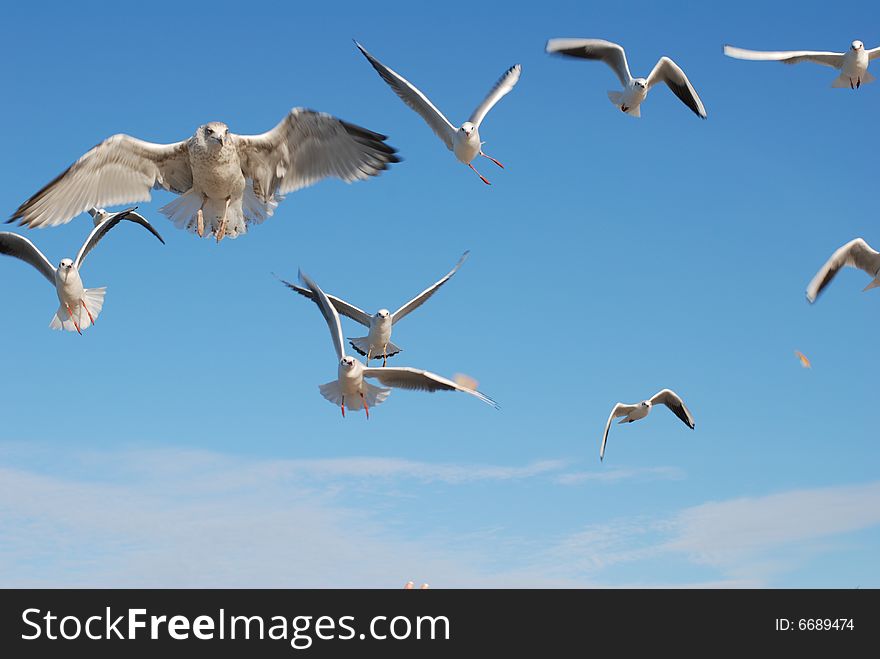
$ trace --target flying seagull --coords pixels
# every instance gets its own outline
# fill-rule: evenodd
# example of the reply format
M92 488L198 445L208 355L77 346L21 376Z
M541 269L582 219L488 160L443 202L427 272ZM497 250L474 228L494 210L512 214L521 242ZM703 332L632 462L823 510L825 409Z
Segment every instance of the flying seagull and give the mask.
M695 425L693 417L680 397L674 392L668 389L663 389L649 399L636 404L626 404L618 402L613 408L607 421L600 449L600 461L603 460L609 431L612 422L615 418L623 417L619 423L629 423L643 418L648 415L655 404L661 404L665 405L690 428L694 429Z
M399 353L401 349L390 341L393 325L425 302L444 284L453 276L468 256L470 251L466 251L452 270L418 295L392 313L387 309L380 309L371 316L359 308L332 295L326 295L337 312L369 328L368 336L349 339L350 346L362 356L366 356L367 365L372 358L382 357L384 367L388 358ZM294 291L314 301L314 293L309 289L284 280L280 281Z
M421 115L435 133L454 154L457 159L471 168L486 185L491 183L475 169L472 162L477 156L484 156L503 169L503 164L482 151L479 128L486 115L499 100L513 89L520 77L522 67L518 64L509 68L502 76L467 121L457 128L442 114L422 92L400 75L384 65L371 55L362 45L355 41L358 48L378 73L400 98L411 108Z
M74 261L68 258L62 259L57 269L47 259L27 238L14 233L0 232L0 253L18 258L32 265L51 283L55 286L60 305L50 324L50 328L77 332L81 335L83 330L94 324L102 309L106 290L104 287L89 289L84 288L79 272L85 257L111 229L124 219L141 225L153 234L164 245L164 240L148 221L138 214L132 208L121 212L109 214L101 223L93 228Z
M812 279L807 288L806 295L809 302L813 303L842 267L846 266L858 268L870 275L873 280L862 290L865 291L880 286L880 254L869 246L862 238L856 238L837 249Z
M840 75L832 82L832 87L857 89L863 84L872 82L876 79L867 71L870 61L880 57L880 46L866 51L863 42L856 40L851 43L849 50L844 53L821 51L759 51L743 49L728 45L724 45L724 54L730 57L743 60L764 61L778 61L788 64L792 64L807 61L831 67L841 71Z
M672 60L665 56L660 58L647 78L633 78L630 72L623 47L615 43L599 39L555 38L549 40L546 45L546 52L576 58L604 61L615 72L623 87L623 91L607 91L608 98L614 105L630 116L640 117L640 106L653 86L658 83L665 83L678 98L696 114L703 119L707 119L707 113L701 100L682 69Z
M301 280L311 292L329 328L338 360L338 379L319 386L321 394L329 401L340 406L344 418L347 404L350 411L364 408L369 419L369 407L383 402L390 393L390 387L427 391L452 390L467 393L497 408L497 404L490 398L478 391L461 386L450 380L430 372L410 367L394 367L370 368L358 360L345 354L343 336L339 315L325 293L306 275L300 271L299 275ZM365 378L376 379L386 387L379 387L366 382Z
M179 228L214 235L218 243L225 236L233 238L247 232L247 223L259 223L272 215L282 196L331 176L350 182L375 176L399 160L394 149L385 143L387 137L322 113L295 107L275 128L261 135L247 136L230 133L226 123L212 122L199 127L190 139L171 144L153 144L120 133L97 145L19 207L9 220L32 228L64 224L90 207L151 200L151 189L161 188L181 195L160 209Z

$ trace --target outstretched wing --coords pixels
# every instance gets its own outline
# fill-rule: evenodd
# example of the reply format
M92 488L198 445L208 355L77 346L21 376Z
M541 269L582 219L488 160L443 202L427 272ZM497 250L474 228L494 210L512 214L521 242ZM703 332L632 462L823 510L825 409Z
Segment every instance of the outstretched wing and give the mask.
M480 105L475 110L471 116L469 121L479 127L486 115L497 102L504 96L512 90L519 80L521 73L521 65L517 64L508 69L501 77Z
M469 255L469 249L460 258L454 268L438 281L426 289L414 298L402 306L392 314L392 325L426 302L436 291L452 277Z
M554 38L548 41L545 48L546 52L561 55L591 60L599 60L604 62L614 71L624 88L631 83L632 79L623 47L615 43L599 39Z
M460 391L469 394L494 407L498 407L496 402L481 392L458 384L451 380L425 370L408 367L382 367L380 368L365 368L363 373L365 377L374 378L380 381L384 386L399 388L432 392L444 390L451 391Z
M403 77L374 58L362 45L355 41L356 45L373 67L398 96L412 109L418 113L426 121L433 131L445 144L451 150L456 129L449 121L423 93Z
M606 424L600 448L600 461L604 459L604 454L610 427L614 419L625 416L635 409L637 405L629 405L618 402L612 409Z
M701 118L706 119L707 115L704 105L682 69L671 59L665 56L660 58L647 79L647 85L648 89L659 82L665 83L679 99Z
M313 295L313 300L321 311L330 332L337 358L340 360L345 356L344 349L344 340L339 315L326 295L306 274L300 271L299 276Z
M333 295L327 294L327 298L339 314L346 316L363 325L369 327L371 318L367 313ZM314 294L310 289L302 287L282 279L279 279L282 283L295 292L311 300L315 300Z
M295 107L274 129L255 136L233 135L245 177L253 181L254 191L261 200L267 201L277 193L282 195L311 185L324 178L335 177L349 183L375 176L388 168L389 164L399 162L395 149L385 143L386 136L346 122L328 114Z
M8 232L0 232L0 253L17 258L33 266L55 287L55 269L45 256L36 247L31 241L20 235Z
M867 51L869 56L869 61L871 61L879 57L880 57L880 47L876 47Z
M84 155L66 170L20 206L12 215L9 222L18 220L20 225L35 227L53 226L65 223L89 208L148 201L151 197L150 189L161 188L180 194L189 190L192 185L192 175L188 158L186 141L166 145L149 143L121 133L105 140Z
M75 267L79 270L86 256L103 238L107 233L121 221L125 220L133 222L142 226L155 236L162 244L165 244L161 236L145 218L135 211L135 207L111 215L96 226L94 228L81 248L75 260Z
M649 401L654 405L661 404L665 405L683 422L693 430L695 426L693 417L680 397L674 392L668 389L663 389L655 394Z
M843 65L844 53L821 51L758 51L739 48L728 45L724 45L724 54L732 58L755 61L779 61L784 63L791 64L807 61L835 68L839 68Z
M817 273L808 285L806 292L807 299L811 303L815 302L818 296L837 274L840 269L846 266L858 268L875 278L880 271L880 254L869 246L862 238L856 238L837 249Z

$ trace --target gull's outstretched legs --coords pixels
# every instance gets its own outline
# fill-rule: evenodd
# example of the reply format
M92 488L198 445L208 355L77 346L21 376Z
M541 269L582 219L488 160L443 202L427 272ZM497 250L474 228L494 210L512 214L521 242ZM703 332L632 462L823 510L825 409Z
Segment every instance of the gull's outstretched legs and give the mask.
M226 234L228 209L231 201L230 197L226 198L224 213L219 226L216 232L216 242L219 244L222 240Z
M345 400L343 395L342 398L341 410L343 418L345 418Z
M95 325L95 321L93 317L87 307L84 301L85 300L81 300L82 307L85 309L90 320L92 325Z
M492 157L480 151L480 155L487 158L501 168L504 169L504 165Z
M75 327L77 332L82 336L82 333L79 326L69 305L65 303L66 308L68 312L70 320L72 321Z
M369 408L365 398L362 392L360 394L366 413L367 420L369 420Z
M468 163L468 165L480 178L485 184L490 185L491 185L491 183L477 171L471 163Z

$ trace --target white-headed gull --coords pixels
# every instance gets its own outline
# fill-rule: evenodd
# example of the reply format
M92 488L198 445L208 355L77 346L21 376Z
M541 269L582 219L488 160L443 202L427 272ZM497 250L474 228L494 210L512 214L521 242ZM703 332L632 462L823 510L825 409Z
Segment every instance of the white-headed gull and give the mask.
M758 61L778 61L788 64L793 64L806 61L828 66L840 70L840 74L832 83L832 87L857 89L862 85L876 80L867 70L870 62L880 56L880 46L866 51L863 42L856 40L851 43L849 50L843 53L824 51L761 51L749 50L728 45L724 45L724 54L735 59Z
M872 280L862 291L866 291L880 286L880 254L872 248L861 238L856 238L837 249L812 279L807 288L806 295L809 302L813 303L838 272L844 266L854 267L862 270L871 276Z
M668 389L663 389L649 399L636 404L626 404L618 402L613 408L606 424L600 450L600 461L604 458L605 449L611 423L615 418L623 417L619 423L629 423L643 418L648 415L655 404L661 404L665 405L690 428L694 429L695 425L693 417L680 397L674 392Z
M271 216L282 196L331 176L350 182L375 176L398 160L395 150L384 142L387 137L324 114L295 107L275 128L259 136L234 135L223 122L212 122L199 127L190 139L171 144L152 144L121 133L101 142L19 207L9 220L34 228L64 224L90 207L132 203L151 199L151 189L160 188L182 195L160 209L179 228L214 235L218 243L225 235L233 239L247 231L247 223L258 223Z
M85 257L111 229L124 219L141 225L153 234L160 242L164 241L155 229L141 216L129 209L124 211L107 215L101 223L94 227L74 260L65 257L56 269L42 253L26 238L17 234L6 232L0 232L0 253L18 258L32 265L51 283L55 286L60 305L50 324L50 329L62 329L80 333L94 323L102 309L106 288L84 288L80 275L80 270Z
M658 83L665 83L676 96L699 117L706 119L707 113L699 96L683 71L674 61L665 56L660 58L647 78L633 78L628 67L625 51L621 45L600 39L557 38L548 40L545 52L576 58L604 61L615 73L623 86L623 91L607 91L608 98L617 107L630 116L640 117L640 106L653 86Z
M337 297L328 294L327 296L337 312L369 328L368 336L349 339L350 346L361 355L366 357L367 365L372 358L382 358L384 367L388 358L398 354L402 349L390 341L393 325L427 301L444 284L453 276L468 256L470 251L466 251L452 270L443 277L392 313L387 308L380 309L371 316L359 308ZM314 299L314 294L309 289L287 281L281 280L289 288L310 299Z
M299 272L300 279L313 294L313 300L321 311L329 329L338 361L337 379L319 386L320 393L329 401L340 406L344 418L347 406L350 410L364 409L369 419L369 408L384 401L390 393L390 387L433 392L443 390L465 392L497 408L496 403L481 392L464 387L446 378L424 370L408 367L392 367L370 368L355 358L345 354L340 318L335 308L325 293L305 273ZM376 379L386 387L379 387L366 382L365 378Z
M520 78L521 66L517 64L509 68L501 77L486 97L469 118L457 129L421 91L399 74L387 67L370 54L362 45L355 41L356 45L374 68L400 98L411 108L421 115L435 133L454 154L459 161L469 166L486 185L491 183L475 169L472 162L477 156L484 156L503 169L503 164L482 151L479 128L486 115L501 98L512 90Z

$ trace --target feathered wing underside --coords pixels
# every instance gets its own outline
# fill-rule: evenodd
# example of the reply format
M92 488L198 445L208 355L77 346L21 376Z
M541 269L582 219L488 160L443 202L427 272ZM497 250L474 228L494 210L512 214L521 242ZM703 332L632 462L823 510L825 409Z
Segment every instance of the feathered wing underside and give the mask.
M359 43L354 43L377 72L405 104L418 113L426 122L433 131L446 145L448 149L452 149L456 128L428 98L417 88L402 76L386 66L374 57Z
M105 140L90 150L66 170L26 201L14 212L9 221L32 227L52 226L65 223L93 206L102 207L150 200L152 188L160 188L181 194L192 187L192 173L189 164L186 141L170 144L153 144L120 133Z
M807 61L835 68L840 68L844 60L844 53L821 51L756 51L725 45L724 54L732 58L755 61L779 61L784 63L791 64Z
M603 61L613 70L624 88L629 86L633 79L630 72L623 47L615 43L600 39L555 38L548 41L546 47L546 52L556 54L583 59Z
M451 380L430 372L410 367L391 367L371 368L364 368L364 377L375 378L385 385L391 387L432 392L445 390L450 391L460 391L471 395L490 405L497 407L495 401L479 391L462 386Z
M875 47L877 48L869 49L867 52L869 57L869 61L872 61L877 58L880 57L880 47Z
M328 293L327 297L338 313L368 327L370 326L370 316L362 310ZM280 280L283 284L295 292L309 299L314 301L315 297L311 290L308 289L282 279Z
M478 127L479 127L486 115L498 101L512 90L519 80L521 73L521 65L517 64L508 69L499 79L479 106L474 111L469 120Z
M126 220L141 225L151 233L164 245L164 241L161 236L145 218L139 214L135 212L135 207L121 212L113 214L96 226L94 228L82 246L74 262L76 269L79 270L85 258L88 254L103 238L114 227L122 220Z
M464 252L457 263L452 270L439 280L423 291L418 295L403 305L392 314L392 324L397 322L424 303L444 284L454 275L469 255L469 250Z
M35 245L25 237L9 232L0 232L0 253L17 258L33 266L55 287L55 268Z
M600 448L600 461L604 459L604 454L610 428L612 423L615 418L624 417L634 410L637 406L625 404L619 402L616 403L611 412L606 423Z
M663 389L655 394L650 400L653 405L662 404L669 408L679 419L693 430L695 426L694 418L680 397L674 392L668 389Z
M815 301L819 295L837 274L840 269L846 266L858 268L875 278L880 272L880 253L873 249L861 238L856 238L837 249L817 273L808 285L806 293L808 299L811 303Z
M316 303L322 314L330 332L337 358L340 360L345 356L344 345L344 340L339 315L326 295L314 281L309 278L306 274L300 271L299 276L313 295L312 299Z
M378 175L391 164L399 161L394 148L385 143L386 136L343 121L328 114L295 107L275 128L263 134L250 136L234 135L244 176L252 181L252 189L257 198L268 204L277 195L282 195L311 185L324 178L335 177L349 183Z
M660 82L665 83L676 96L697 115L704 119L708 117L704 106L696 91L683 71L674 61L667 57L661 57L651 72L647 80L648 89Z

